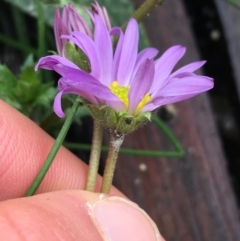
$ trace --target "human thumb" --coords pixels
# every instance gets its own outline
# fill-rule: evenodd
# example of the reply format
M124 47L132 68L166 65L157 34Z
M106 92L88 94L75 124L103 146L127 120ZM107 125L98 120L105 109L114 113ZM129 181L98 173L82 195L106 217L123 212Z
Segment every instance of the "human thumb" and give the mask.
M1 240L14 240L45 241L47 240L56 241L60 240L73 241L83 240L86 241L163 241L154 222L149 217L145 212L132 202L123 198L110 196L96 193L92 193L84 191L60 191L37 195L32 197L8 200L0 203L0 226Z

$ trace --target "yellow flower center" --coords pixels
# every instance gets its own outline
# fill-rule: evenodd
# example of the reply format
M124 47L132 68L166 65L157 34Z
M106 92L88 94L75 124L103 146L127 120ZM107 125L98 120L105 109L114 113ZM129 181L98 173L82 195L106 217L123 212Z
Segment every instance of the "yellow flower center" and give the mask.
M128 93L129 93L130 86L119 86L118 82L117 81L113 81L109 87L112 92L113 93L121 100L125 103L126 107L127 112L128 111L129 105ZM147 93L139 103L137 107L134 112L134 114L136 114L152 99L151 95Z

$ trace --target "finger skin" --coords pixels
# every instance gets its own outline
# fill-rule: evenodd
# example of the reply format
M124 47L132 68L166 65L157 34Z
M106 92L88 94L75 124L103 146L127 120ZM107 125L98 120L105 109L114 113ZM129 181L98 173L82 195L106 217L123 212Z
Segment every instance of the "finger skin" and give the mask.
M113 197L97 193L93 193L84 191L68 190L41 194L26 198L21 198L4 201L0 203L0 233L1 240L18 241L61 241L65 240L70 241L76 241L81 240L88 241L131 240L165 241L154 227L156 227L143 212L138 206L128 201L123 201L123 198ZM99 223L99 214L104 220L104 225ZM108 218L104 218L103 213L103 209ZM96 204L98 207L96 210Z
M49 240L53 241L61 240L74 241L78 240L93 241L103 240L90 218L87 205L88 202L95 202L97 198L97 194L84 192L84 191L64 191L56 192L42 194L27 198L22 198L5 201L0 203L0 232L1 240L18 241L44 241Z
M18 197L22 197L30 186L39 171L51 148L54 142L54 140L33 122L4 102L0 100L0 165L0 200L4 200ZM87 172L87 166L75 156L62 146L59 151L52 165L36 193L50 192L49 191L72 189L84 189ZM122 195L117 189L112 188L112 194ZM100 180L100 176L98 179L97 190L99 190Z

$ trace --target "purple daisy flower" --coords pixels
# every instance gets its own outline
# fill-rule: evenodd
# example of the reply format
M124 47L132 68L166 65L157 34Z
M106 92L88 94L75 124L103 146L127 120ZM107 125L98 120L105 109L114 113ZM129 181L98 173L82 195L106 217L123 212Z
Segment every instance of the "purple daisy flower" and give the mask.
M113 27L110 32L99 15L94 14L94 34L93 39L84 32L75 31L68 35L61 36L63 39L71 41L83 51L90 61L91 69L90 73L85 72L76 65L67 59L56 55L48 56L41 58L35 68L36 70L39 68L53 70L60 74L59 87L60 91L55 98L54 105L54 110L59 117L64 116L61 106L61 95L70 93L81 96L92 104L100 106L106 105L109 106L117 112L124 112L134 116L147 112L150 112L164 105L184 100L213 88L213 79L209 77L194 74L193 72L200 68L206 61L200 61L194 62L183 67L172 73L172 71L177 62L182 58L186 50L185 47L179 45L169 48L159 59L153 60L159 52L153 48L147 48L138 53L138 43L139 33L137 21L131 18L124 34L119 27ZM112 36L119 36L115 52L113 48Z

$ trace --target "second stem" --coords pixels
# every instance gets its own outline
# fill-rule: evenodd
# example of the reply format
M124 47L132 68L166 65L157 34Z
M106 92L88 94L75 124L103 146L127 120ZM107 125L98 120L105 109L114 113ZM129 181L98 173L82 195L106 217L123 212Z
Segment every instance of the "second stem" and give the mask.
M110 143L106 164L104 171L102 184L101 188L101 192L104 193L109 193L111 187L115 169L119 151L121 145L124 139L124 135L122 134L117 133L113 131L110 135Z

